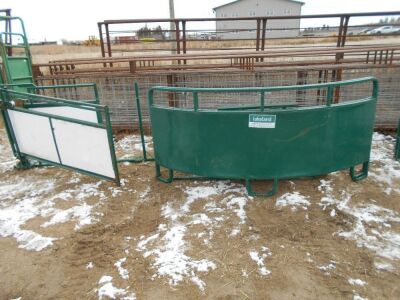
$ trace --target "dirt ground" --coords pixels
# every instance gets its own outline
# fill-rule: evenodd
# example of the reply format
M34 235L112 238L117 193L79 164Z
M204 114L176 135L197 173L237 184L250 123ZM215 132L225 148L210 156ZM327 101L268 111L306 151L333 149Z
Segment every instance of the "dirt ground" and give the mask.
M0 299L265 299L400 299L400 164L392 159L394 138L375 133L369 178L357 183L351 181L347 171L336 172L326 176L281 182L277 195L269 198L248 197L242 181L176 181L169 185L156 181L153 163L119 164L122 187L58 168L37 168L23 171L14 169L15 161L10 151L4 129L0 129ZM128 136L117 142L116 147L119 157L140 153L139 139L135 136ZM261 182L259 188L265 188L266 183Z

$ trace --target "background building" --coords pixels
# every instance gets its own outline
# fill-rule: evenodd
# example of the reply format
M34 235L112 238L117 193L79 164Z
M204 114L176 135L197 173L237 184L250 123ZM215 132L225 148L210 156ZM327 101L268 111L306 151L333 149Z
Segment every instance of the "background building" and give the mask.
M213 8L217 18L242 17L260 17L283 16L292 16L301 15L301 9L304 2L289 0L238 0ZM216 21L217 38L224 39L236 39L255 38L256 34L256 20L244 20L240 21ZM268 20L267 27L266 38L293 37L299 35L300 19L284 19L282 20Z

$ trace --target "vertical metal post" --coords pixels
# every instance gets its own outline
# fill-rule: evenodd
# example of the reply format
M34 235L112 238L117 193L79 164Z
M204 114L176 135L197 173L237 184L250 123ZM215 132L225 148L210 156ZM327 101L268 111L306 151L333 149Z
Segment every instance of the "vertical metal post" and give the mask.
M183 54L186 54L186 21L183 20L182 23L182 48ZM184 64L187 64L187 62L188 61L184 60Z
M12 26L11 20L6 20L5 29L6 33L11 33L12 31L11 25ZM5 38L6 39L5 41L6 45L12 45L12 35L7 34ZM7 55L10 56L12 56L12 47L8 47L7 51ZM11 10L9 9L8 8L5 12L7 17L11 17Z
M186 49L187 51L186 46L186 21L184 20L182 20L182 50L185 55L186 53Z
M338 29L337 46L338 47L340 47L342 39L342 35L344 22L344 16L341 16L340 19L340 24Z
M174 41L176 38L175 28L175 24L172 20L176 19L175 18L174 1L175 0L169 0L169 16L171 20L170 22L170 33L169 38L171 41L171 54L175 54L176 52L176 45L174 42Z
M257 18L256 23L257 24L256 31L256 51L259 51L260 47L260 29L261 19Z
M167 92L168 97L168 101L169 107L176 107L177 105L175 101L175 93L173 92ZM176 81L176 80L175 76L172 75L174 74L168 74L167 77L167 86L174 86Z
M105 56L104 39L102 29L102 23L101 24L99 21L98 26L99 35L100 43L101 52L103 59ZM104 67L106 67L106 64L103 64Z
M141 108L139 93L139 87L137 82L135 81L134 85L136 100L137 111L138 117L139 128L142 146L143 156L144 161L147 161L147 156L145 142L144 135L144 131L142 119Z
M326 105L329 106L331 106L333 97L333 88L332 86L328 86L327 91Z
M265 93L263 90L260 95L260 101L261 111L264 111L265 105Z
M181 50L180 39L180 32L179 21L176 20L175 23L175 27L176 43L177 47L176 50L177 54L180 54ZM181 64L181 60L179 58L177 62L179 64Z
M338 31L337 43L336 47L339 48L342 42L342 37L344 21L344 16L341 16L340 19L340 23ZM333 70L332 73L332 81L336 81L336 70ZM335 56L335 62L338 63L340 57L338 53Z
M307 82L308 72L303 70L304 71L298 71L297 74L297 85L303 85L307 84ZM296 93L296 102L304 104L305 103L305 99L307 92L307 90L303 90L297 90Z
M108 140L109 144L109 148L112 161L113 168L115 176L115 181L118 186L120 186L120 180L118 166L115 151L113 139L112 128L110 118L109 109L106 105L104 108L105 122L105 126L107 133Z
M177 54L180 54L181 49L180 44L180 34L179 21L176 20L175 22L175 26L176 42L176 46L177 46L176 48Z
M105 23L106 37L107 49L108 53L108 57L112 57L111 44L110 36L109 31L109 24Z
M351 16L345 15L347 16L341 16L340 23L338 38L337 43L337 47L344 47L345 45L347 35L348 25L350 17ZM342 68L338 68L338 69L333 71L332 75L335 77L335 81L339 81L342 80L342 76L343 70ZM340 88L339 86L335 88L335 92L334 103L338 103L340 100ZM344 57L344 53L337 53L335 57L336 59L336 63L339 64L341 63Z
M261 44L261 50L263 51L265 50L266 34L267 20L265 17L262 21L262 27ZM262 63L264 60L264 58L261 58Z
M197 92L193 92L193 101L194 111L197 111L199 107L198 100L198 94Z
M340 46L343 47L345 46L345 44L347 36L348 27L350 16L346 15L348 16L345 16L345 18L343 26L342 38Z
M395 149L395 159L400 161L400 119L399 117L397 132L397 137Z
M0 99L2 103L5 107L1 108L1 112L8 139L11 146L12 151L15 157L18 157L19 153L16 147L17 144L12 133L11 128L11 124L7 115L7 104L8 100L5 98L9 95L8 94L7 92L1 89L0 90Z

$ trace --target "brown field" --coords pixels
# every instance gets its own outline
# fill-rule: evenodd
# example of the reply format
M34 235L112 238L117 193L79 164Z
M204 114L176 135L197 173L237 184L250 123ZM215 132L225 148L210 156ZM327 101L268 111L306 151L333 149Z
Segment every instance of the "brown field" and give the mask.
M121 164L122 186L118 188L112 184L56 168L38 168L24 171L12 169L15 162L8 147L4 130L0 130L0 259L0 295L0 299L130 299L400 299L400 163L392 160L394 140L389 136L375 134L370 175L366 180L356 183L351 181L347 170L319 177L281 182L278 194L270 198L248 197L241 181L176 181L171 184L159 183L154 177L153 163ZM127 136L117 143L117 156L140 155L138 136Z
M47 167L19 170L14 168L17 162L13 156L0 117L0 273L0 299L213 299L225 300L240 299L400 299L400 162L393 160L394 138L389 135L374 133L369 178L359 182L352 182L347 169L323 176L281 181L278 193L270 198L247 196L243 181L175 181L168 185L155 180L154 164L150 162L135 164L120 163L121 186L55 167ZM32 46L32 53L35 64L59 59L101 57L98 46L66 46ZM134 135L121 135L116 142L116 151L119 158L140 154L140 138ZM314 41L320 45L333 44L335 37ZM133 44L131 47L161 47L156 43ZM264 189L268 182L258 182L255 188ZM146 137L148 146L152 152L152 138ZM205 43L198 41L189 46L200 47ZM360 40L356 43L370 43L372 40ZM278 46L270 41L269 47Z

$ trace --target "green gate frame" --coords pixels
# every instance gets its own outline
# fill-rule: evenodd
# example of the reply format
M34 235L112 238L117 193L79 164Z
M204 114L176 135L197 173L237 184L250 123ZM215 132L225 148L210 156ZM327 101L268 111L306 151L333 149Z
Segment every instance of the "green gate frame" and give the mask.
M138 163L150 161L154 161L154 158L148 156L146 148L145 140L144 135L144 128L143 124L141 108L139 91L139 87L137 82L136 80L134 84L135 96L135 102L137 111L138 119L137 121L140 134L141 141L142 147L142 157L134 157L122 158L118 159L118 162L123 163L123 162L134 163Z
M68 169L109 181L115 182L119 187L120 181L116 156L114 147L111 123L110 121L109 110L107 106L86 102L68 100L52 97L9 90L0 86L0 106L6 129L7 134L14 156L22 162L31 166L28 159L32 159L49 165L62 167ZM103 175L84 170L48 160L25 153L21 152L8 114L8 110L16 111L48 118L51 125L52 119L67 121L68 122L106 130L115 178L108 177ZM96 112L97 116L104 116L104 118L98 118L98 123L95 123L77 119L31 110L28 108L37 107L48 107L51 106L64 106L92 111ZM14 101L17 99L24 102L24 107L16 107ZM56 140L53 131L53 140L56 149L58 149Z
M26 83L24 84L0 84L0 89L2 89L9 92L17 87L21 87L24 89L17 89L14 94L15 95L9 98L14 98L19 93L25 95L29 97L34 97L35 95L44 99L62 99L48 96L42 95L39 93L44 90L70 89L91 88L93 93L93 99L71 100L67 100L75 103L84 102L84 103L100 105L99 95L96 83L74 84L68 85L36 86L30 83ZM62 102L56 101L46 101L39 103L24 103L26 108L41 107L46 107L63 106ZM5 112L0 106L1 113L13 153L16 155L16 150L13 146L9 133L11 129L10 130L9 125L6 121ZM20 161L17 167L22 169L26 169L30 168L34 166L41 166L24 159ZM98 122L101 123L102 121L102 116L100 112L97 113ZM0 100L3 99L1 95L0 96ZM6 101L5 102L1 105L5 105Z
M148 91L148 98L153 136L156 166L156 176L159 181L169 183L178 178L173 175L175 170L186 173L192 173L204 178L245 179L246 187L249 195L272 196L278 191L278 179L285 179L308 176L317 176L332 172L340 169L349 168L351 177L353 181L361 180L367 177L376 105L378 94L378 82L373 76L346 81L295 86L258 87L240 88L190 88L155 86ZM308 126L314 124L317 128L303 128L301 135L308 136L308 132L317 131L319 135L313 135L311 141L299 138L298 143L286 141L277 142L280 150L286 147L297 147L305 145L314 145L314 149L309 149L299 155L307 156L307 159L316 161L307 151L315 150L315 145L319 143L323 145L325 141L319 140L327 137L323 133L334 131L336 128L325 128L320 115L325 115L325 123L333 122L338 128L342 121L350 123L353 111L358 112L357 119L357 128L362 132L355 135L359 139L340 148L341 152L349 151L349 158L333 158L337 149L333 148L329 161L325 162L322 154L316 156L323 166L313 167L304 166L304 162L289 160L295 166L296 174L291 173L289 167L285 166L284 170L274 161L269 161L263 156L263 162L269 164L271 171L258 166L255 161L247 158L255 153L262 153L259 149L246 145L240 146L236 141L232 142L224 136L224 132L228 134L227 124L231 125L230 130L241 130L238 139L251 135L258 137L267 136L271 137L277 141L276 133L272 131L263 131L258 128L252 131L246 126L251 114L270 114L296 120L302 120L299 114L307 115L310 121L299 121L301 125ZM313 89L326 89L326 104L313 107L296 107L291 105L269 106L265 104L266 93L280 91L303 91ZM199 109L199 93L260 93L259 106L243 106L210 110ZM334 89L341 87L367 83L371 82L373 87L371 96L363 99L336 104L332 104ZM193 109L158 106L154 104L154 95L156 91L167 92L191 93L193 97ZM273 180L272 190L262 194L255 193L251 186L251 180ZM237 147L233 151L229 152L234 161L225 158L225 151L221 140ZM296 130L289 122L283 125L287 138ZM278 155L263 138L260 145L274 155ZM207 145L201 140L207 131L213 134ZM164 178L161 174L161 166L168 168L168 177ZM237 163L239 157L251 162L251 166L241 163ZM359 164L363 165L361 171L356 171L355 167ZM209 161L218 160L218 167ZM241 125L236 125L240 118ZM351 133L343 132L348 137ZM245 170L251 170L247 175ZM318 131L319 126L324 128ZM217 158L214 153L219 153ZM285 175L285 171L291 175Z
M99 96L96 84L92 83L86 84L75 84L43 86L36 86L34 82L32 67L32 61L30 49L27 37L23 20L19 17L14 17L0 16L0 22L4 21L9 22L14 21L18 21L21 27L22 33L8 32L0 32L0 55L3 65L3 71L0 75L0 84L21 92L32 93L39 93L45 90L55 90L56 96L58 98L58 94L56 90L64 89L79 89L85 87L89 87L93 88L93 92L94 100L89 100L87 102L99 104ZM22 38L23 43L18 45L9 45L5 43L6 39L3 37L8 36L18 36ZM8 56L8 48L20 48L24 50L24 56ZM19 61L23 61L19 66L14 64ZM20 75L28 75L26 76L18 76ZM6 76L4 79L2 75ZM80 101L84 101L81 98Z
M45 90L53 90L56 96L58 96L58 90L72 89L76 90L84 88L91 88L93 95L93 99L81 99L78 101L84 101L85 103L100 104L98 89L95 83L75 84L71 84L44 86L36 86L34 83L32 68L32 62L30 50L25 28L23 20L19 17L14 17L0 16L0 22L4 21L7 22L15 21L19 22L22 31L21 33L9 32L0 32L0 55L3 65L0 75L0 88L11 89L20 92L42 95ZM18 36L22 38L23 43L19 45L9 45L5 43L6 39L5 36ZM24 51L24 56L9 56L8 49L10 48L22 48ZM61 106L58 102L47 102L43 103L31 104L30 107L42 107ZM28 168L32 166L27 160L22 160L18 167L24 168ZM4 111L2 110L2 115L8 135L10 131L9 125L5 121ZM18 61L22 61L21 65L16 66L17 72L13 70L13 64ZM98 113L98 120L101 124L101 113ZM14 155L16 154L16 149L12 146ZM18 76L22 74L27 76Z

